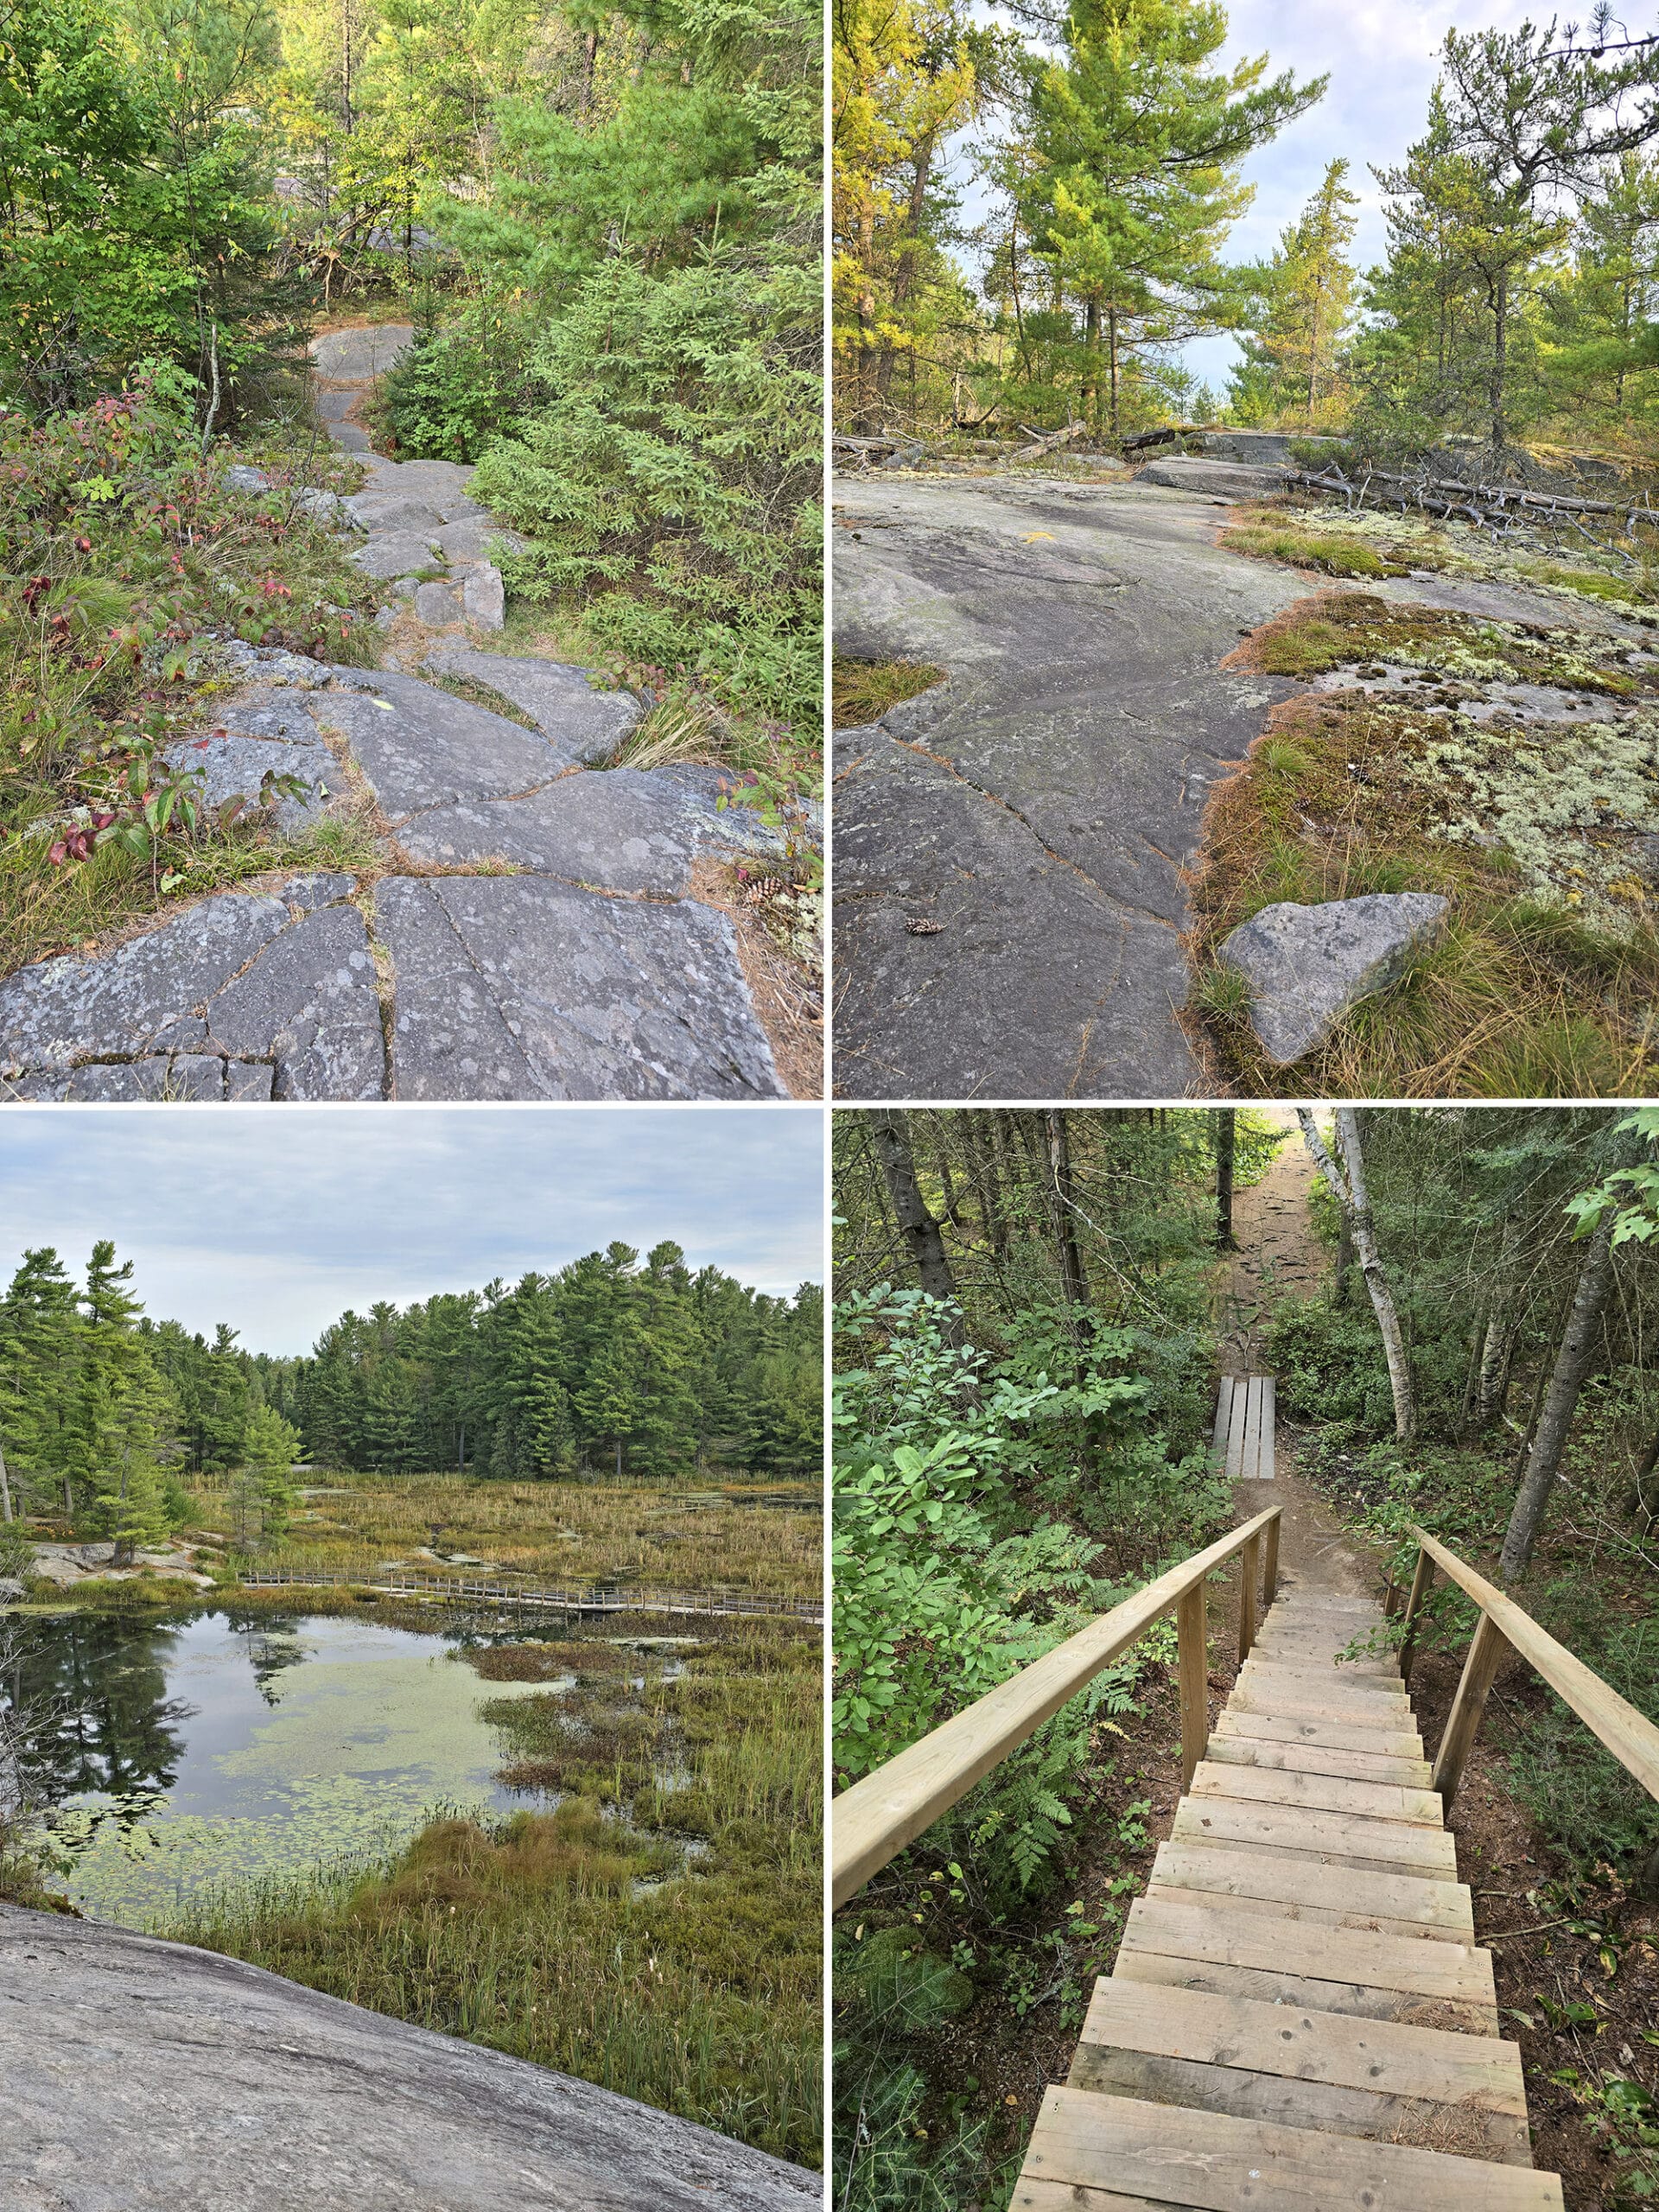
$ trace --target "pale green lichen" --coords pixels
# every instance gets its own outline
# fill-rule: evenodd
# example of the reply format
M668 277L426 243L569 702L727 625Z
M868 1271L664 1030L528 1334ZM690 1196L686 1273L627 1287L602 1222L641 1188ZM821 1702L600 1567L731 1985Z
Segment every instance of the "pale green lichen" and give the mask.
M1408 772L1446 800L1451 811L1429 834L1454 842L1502 848L1516 861L1529 895L1573 909L1598 926L1620 930L1652 905L1655 890L1633 865L1632 838L1659 832L1659 721L1642 715L1614 722L1586 723L1568 730L1545 725L1469 726L1452 736L1425 733Z

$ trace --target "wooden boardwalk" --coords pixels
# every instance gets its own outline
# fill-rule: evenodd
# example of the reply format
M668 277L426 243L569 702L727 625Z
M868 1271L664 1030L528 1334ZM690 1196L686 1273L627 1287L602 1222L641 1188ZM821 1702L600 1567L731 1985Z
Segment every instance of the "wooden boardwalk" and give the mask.
M1224 1376L1221 1379L1212 1442L1212 1455L1216 1471L1230 1482L1243 1479L1274 1479L1274 1471L1275 1378L1270 1374L1246 1373Z
M817 1625L823 1623L823 1605L811 1600L719 1592L659 1591L631 1587L596 1590L491 1581L463 1576L419 1575L394 1571L366 1575L343 1570L252 1568L239 1576L244 1587L352 1587L388 1595L411 1595L459 1604L486 1604L590 1615L639 1612L721 1618L783 1617Z
M1363 1599L1293 1587L1273 1603L1241 1666L1237 1683L1183 1796L1145 1897L1134 1904L1112 1974L1097 1982L1067 2083L1048 2089L1012 2202L1017 2212L1561 2212L1560 2181L1531 2167L1519 2049L1500 2037L1491 1956L1473 1942L1471 1891L1462 1883L1398 1666L1391 1656L1338 1665L1337 1653L1382 1620L1380 1608ZM1252 1395L1255 1376L1231 1378L1216 1432L1245 1465ZM1271 1395L1260 1394L1256 1420L1256 1473L1272 1475Z

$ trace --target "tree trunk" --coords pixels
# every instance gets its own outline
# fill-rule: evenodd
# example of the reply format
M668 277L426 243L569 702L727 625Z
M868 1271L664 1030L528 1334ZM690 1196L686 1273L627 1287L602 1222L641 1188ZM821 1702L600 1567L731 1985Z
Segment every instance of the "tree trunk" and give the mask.
M1333 1159L1319 1134L1311 1109L1298 1108L1298 1117L1307 1147L1326 1183L1348 1227L1381 1334L1394 1402L1396 1441L1407 1446L1414 1440L1415 1423L1414 1393L1399 1322L1388 1279L1376 1249L1364 1178L1363 1151L1354 1109L1344 1107L1335 1109L1336 1131L1342 1164Z
M872 1116L872 1133L897 1221L908 1245L924 1291L935 1299L956 1300L957 1288L938 1225L925 1202L917 1179L907 1125L903 1113L891 1109L880 1110Z
M3 1442L0 1442L0 1516L7 1525L11 1523L15 1517Z
M1496 280L1493 296L1494 326L1493 365L1491 385L1491 444L1494 454L1503 451L1506 443L1504 406L1507 365L1507 328L1508 299L1507 270L1500 270Z
M1355 1255L1350 1218L1344 1211L1340 1215L1338 1241L1335 1264L1334 1303L1341 1307L1347 1302Z
M1499 1578L1507 1584L1523 1572L1530 1558L1560 1464L1578 1398L1595 1348L1601 1313L1611 1286L1613 1269L1611 1239L1615 1217L1611 1211L1589 1238L1568 1319L1560 1341L1526 1471L1516 1496L1500 1558Z
M1217 1109L1216 1113L1217 1186L1217 1248L1223 1252L1237 1249L1233 1225L1233 1204L1236 1148L1236 1109Z
M1108 308L1109 360L1110 418L1110 433L1115 442L1121 436L1117 313L1116 307Z
M1065 1114L1051 1108L1045 1112L1050 1170L1055 1198L1056 1236L1065 1298L1071 1306L1086 1309L1089 1304L1089 1289L1076 1234L1071 1171Z

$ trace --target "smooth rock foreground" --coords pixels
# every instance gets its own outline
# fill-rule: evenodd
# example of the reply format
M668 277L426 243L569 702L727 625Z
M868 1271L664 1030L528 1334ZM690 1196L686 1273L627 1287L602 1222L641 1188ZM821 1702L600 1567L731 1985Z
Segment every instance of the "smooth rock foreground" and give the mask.
M1446 899L1429 893L1369 894L1313 906L1282 902L1265 908L1230 933L1217 949L1217 959L1242 974L1251 987L1251 1021L1264 1051L1278 1065L1290 1065L1322 1043L1348 1008L1397 978L1411 953L1434 944L1443 933L1450 908Z
M583 2082L327 1998L235 1961L103 1926L0 1906L0 2202L8 2212L817 2212L823 2178L715 2133Z

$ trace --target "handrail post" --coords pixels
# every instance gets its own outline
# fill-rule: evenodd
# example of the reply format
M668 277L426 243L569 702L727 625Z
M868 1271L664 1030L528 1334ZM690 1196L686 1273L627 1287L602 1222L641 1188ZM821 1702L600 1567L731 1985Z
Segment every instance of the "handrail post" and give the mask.
M1507 1647L1506 1639L1484 1611L1477 1625L1435 1760L1430 1787L1442 1796L1443 1810L1451 1807L1479 1725L1486 1697Z
M1182 1794L1189 1790L1196 1768L1204 1757L1208 1738L1207 1675L1207 1643L1205 1587L1201 1580L1177 1601L1179 1693L1182 1751Z
M1276 1513L1266 1529L1263 1573L1263 1613L1270 1609L1275 1599L1278 1575L1278 1563L1281 1515Z
M1238 1643L1238 1662L1242 1666L1248 1656L1255 1638L1257 1618L1256 1596L1259 1570L1260 1533L1247 1540L1240 1552L1241 1573Z
M1400 1665L1402 1682L1408 1685L1414 1651L1414 1620L1433 1581L1433 1562L1427 1552L1420 1547L1404 1616L1404 1633L1400 1656Z

